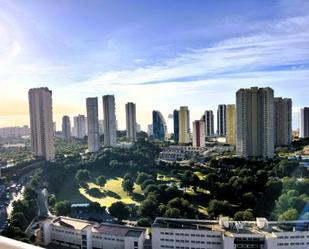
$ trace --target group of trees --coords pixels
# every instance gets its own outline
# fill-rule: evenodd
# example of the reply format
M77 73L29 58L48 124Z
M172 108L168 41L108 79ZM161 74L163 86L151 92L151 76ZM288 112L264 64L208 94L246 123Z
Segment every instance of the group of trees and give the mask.
M19 200L13 202L13 209L11 214L10 223L8 227L3 233L4 236L25 242L29 242L29 241L24 231L36 215L37 209L36 203L36 199L37 195L36 190L28 186L27 186L24 191L23 195L23 199Z

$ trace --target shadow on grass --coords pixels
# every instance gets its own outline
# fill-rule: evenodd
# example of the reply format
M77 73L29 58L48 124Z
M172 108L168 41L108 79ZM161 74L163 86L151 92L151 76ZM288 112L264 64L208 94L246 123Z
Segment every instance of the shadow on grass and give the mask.
M92 189L88 189L87 188L86 193L89 195L93 197L97 198L114 197L112 198L119 199L120 201L121 197L121 196L114 192L109 190L110 191L103 191L97 188L90 188Z
M119 199L120 201L121 197L121 196L114 192L109 190L110 191L105 191L106 196L108 196L112 197L116 199Z
M102 192L97 188L90 188L92 189L87 189L86 192L87 194L93 197L98 198L102 198L106 197L106 194Z

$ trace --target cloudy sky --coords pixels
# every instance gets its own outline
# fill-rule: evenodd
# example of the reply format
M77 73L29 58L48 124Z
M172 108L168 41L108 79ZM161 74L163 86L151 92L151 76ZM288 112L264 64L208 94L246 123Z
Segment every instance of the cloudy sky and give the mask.
M161 110L165 117L181 105L189 105L191 120L199 119L205 109L215 109L219 103L235 103L235 91L242 87L261 86L269 86L273 88L276 96L289 97L293 99L294 127L298 127L297 112L298 108L309 105L309 0L224 0L216 1L194 0L125 0L65 0L0 0L0 126L29 124L28 113L27 92L30 87L47 86L53 91L54 117L60 129L60 117L65 114L73 116L79 113L85 113L85 97L100 96L100 116L102 117L101 96L105 94L114 94L116 99L117 117L120 129L125 127L124 104L130 100L137 104L137 119L144 129L151 121L151 110Z

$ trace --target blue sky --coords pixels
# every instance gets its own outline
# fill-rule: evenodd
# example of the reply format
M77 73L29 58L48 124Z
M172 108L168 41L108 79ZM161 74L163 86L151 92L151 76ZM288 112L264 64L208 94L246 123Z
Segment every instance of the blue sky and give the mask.
M303 0L222 0L218 1L194 0L190 1L174 0L151 1L131 0L121 1L49 0L0 0L0 98L3 106L0 110L0 126L15 124L23 124L28 122L27 90L32 87L47 86L53 91L55 121L59 121L63 114L73 115L85 112L85 98L91 96L101 96L105 94L115 94L120 128L124 128L124 104L129 101L137 102L138 121L144 129L151 120L151 110L160 109L165 117L181 105L188 105L191 112L191 120L198 119L206 109L215 109L219 103L235 103L235 91L241 87L260 86L269 86L275 89L275 96L292 97L294 109L294 127L297 127L297 108L308 105L309 86L309 1Z

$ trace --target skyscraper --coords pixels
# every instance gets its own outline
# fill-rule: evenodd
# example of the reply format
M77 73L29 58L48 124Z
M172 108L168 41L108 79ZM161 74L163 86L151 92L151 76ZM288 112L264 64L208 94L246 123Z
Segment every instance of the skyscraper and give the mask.
M275 146L285 146L289 145L292 141L292 101L290 98L286 98L276 97L278 98L274 98L274 117L275 125L274 129L275 137L274 143L275 141Z
M174 110L173 112L173 116L174 132L174 139L175 143L178 143L179 141L179 110Z
M206 110L205 113L205 135L206 137L210 137L214 135L214 118L213 111L211 110Z
M31 131L31 150L34 155L42 157L49 161L54 159L55 155L54 143L53 138L53 121L52 98L52 92L47 88L35 88L29 90L28 94L29 100L29 108Z
M98 113L98 98L94 97L92 98L87 98L86 101L87 116L88 142L88 151L91 152L95 152L99 150L99 132Z
M152 114L153 122L152 126L153 128L153 137L156 139L163 141L165 140L167 133L167 128L165 120L163 116L160 111L156 111L154 110Z
M226 105L222 104L220 105L218 105L217 116L217 135L221 136L225 136L226 134Z
M247 157L257 157L272 158L274 155L274 91L270 88L263 88L253 87L249 89L241 89L236 92L236 150L238 156Z
M309 107L305 107L300 110L300 137L303 138L309 137Z
M233 104L229 104L231 105L226 105L226 141L228 144L235 145L236 127L236 106Z
M71 136L71 126L70 117L68 116L63 116L62 121L62 130L63 138L66 139L70 138Z
M148 136L153 136L153 125L151 124L150 123L147 127L147 132Z
M190 114L187 106L181 106L179 112L179 143L182 144L190 143Z
M103 105L104 125L104 145L108 147L112 147L116 145L117 133L116 134L117 128L116 118L115 111L115 100L114 95L106 95L104 96L103 97Z
M86 135L87 131L86 133L86 117L83 115L79 115L73 118L74 122L73 132L73 136L79 139L83 139Z
M202 120L197 120L193 122L193 137L192 142L193 140L193 147L205 147L205 122Z
M126 113L126 134L127 138L131 141L136 141L137 124L136 121L136 106L134 103L130 102L125 105Z

